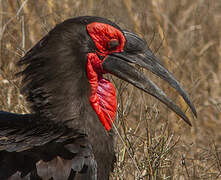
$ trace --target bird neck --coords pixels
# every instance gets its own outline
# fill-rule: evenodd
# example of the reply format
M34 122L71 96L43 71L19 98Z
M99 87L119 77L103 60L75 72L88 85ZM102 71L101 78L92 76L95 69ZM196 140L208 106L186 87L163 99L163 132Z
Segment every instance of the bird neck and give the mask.
M88 81L85 67L86 65L86 54L83 56L78 55L84 53L79 53L78 49L75 49L67 43L66 39L55 33L49 34L41 40L30 50L26 54L19 62L19 65L26 65L26 68L20 73L23 77L23 84L22 93L26 96L31 108L32 112L43 118L57 122L66 122L73 121L79 128L85 119L84 118L84 114L92 109L89 102L90 90L90 85ZM74 121L80 119L78 122Z

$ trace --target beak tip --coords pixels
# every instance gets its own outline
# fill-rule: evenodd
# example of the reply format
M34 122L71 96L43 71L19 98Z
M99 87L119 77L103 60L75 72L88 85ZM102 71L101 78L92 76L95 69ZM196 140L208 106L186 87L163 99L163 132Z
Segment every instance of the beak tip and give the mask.
M190 121L189 120L188 124L191 128L192 126L192 125Z
M197 119L197 113L195 109L194 110L193 112L195 116Z
M192 103L190 107L195 117L197 118L197 112L195 107Z
M182 119L191 127L192 127L192 125L189 119L188 118L184 118L186 119Z

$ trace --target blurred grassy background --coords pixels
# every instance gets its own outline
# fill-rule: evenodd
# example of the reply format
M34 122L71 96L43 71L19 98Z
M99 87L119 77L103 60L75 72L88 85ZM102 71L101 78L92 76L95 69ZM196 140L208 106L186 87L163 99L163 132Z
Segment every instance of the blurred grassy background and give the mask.
M19 58L56 24L67 18L83 15L94 15L109 18L124 28L139 34L147 41L153 51L181 83L189 94L196 107L198 114L197 120L193 117L186 105L173 89L158 78L147 72L148 76L152 79L174 99L192 120L193 127L191 128L172 112L158 101L133 87L114 78L118 91L118 99L119 105L116 126L120 134L116 147L117 161L114 172L111 176L112 179L138 179L143 176L143 179L221 179L221 162L220 158L221 148L221 69L221 1L215 0L171 0L167 1L159 0L138 0L114 0L110 1L100 0L47 0L43 1L29 0L0 0L0 110L23 113L28 112L28 106L19 90L21 80L13 75L20 70L15 65Z

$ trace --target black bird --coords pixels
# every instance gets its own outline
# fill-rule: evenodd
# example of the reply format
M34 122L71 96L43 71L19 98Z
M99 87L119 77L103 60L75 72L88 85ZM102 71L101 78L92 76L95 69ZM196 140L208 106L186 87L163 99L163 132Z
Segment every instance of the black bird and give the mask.
M17 114L1 111L0 114L0 179L26 179L37 180L44 179L63 180L67 179L90 180L104 180L109 179L109 175L112 170L115 159L114 150L112 124L116 116L117 104L114 85L109 81L103 77L103 74L110 73L130 83L158 99L180 116L187 123L191 125L189 120L176 104L164 94L165 93L133 66L130 64L135 64L149 70L166 81L177 90L189 106L196 117L196 110L181 86L168 70L163 66L150 50L146 42L135 34L122 29L114 23L104 18L88 16L83 16L66 20L56 26L19 60L18 65L25 65L25 69L18 74L23 76L23 82L22 93L26 96L32 110L32 114Z

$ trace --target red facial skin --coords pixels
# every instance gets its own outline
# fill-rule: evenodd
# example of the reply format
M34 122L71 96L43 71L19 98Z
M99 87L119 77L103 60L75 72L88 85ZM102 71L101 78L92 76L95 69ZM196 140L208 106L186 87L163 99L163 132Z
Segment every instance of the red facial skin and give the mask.
M94 42L98 49L97 53L88 53L87 58L88 58L87 67L87 74L88 78L91 88L90 101L91 105L95 111L104 127L108 131L110 130L115 119L117 108L117 103L114 85L106 79L103 78L103 74L108 73L103 70L102 65L103 61L105 60L107 55L116 52L122 52L125 42L125 38L122 32L110 25L102 23L95 22L87 25L87 29L88 33ZM116 48L112 49L109 48L109 42L114 40L118 40L119 44ZM99 59L98 54L104 57L104 60Z

